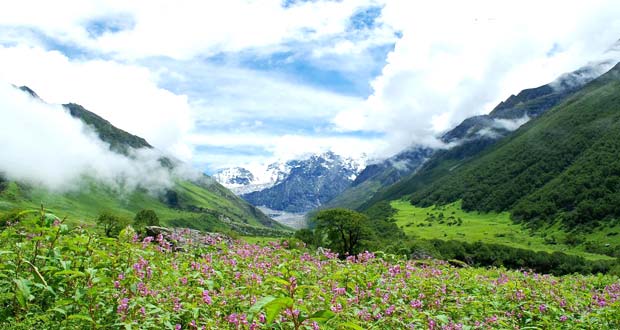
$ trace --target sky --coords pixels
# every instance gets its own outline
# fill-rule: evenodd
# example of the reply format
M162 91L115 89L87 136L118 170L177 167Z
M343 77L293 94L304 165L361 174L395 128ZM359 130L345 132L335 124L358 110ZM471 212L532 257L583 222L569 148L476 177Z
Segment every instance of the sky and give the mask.
M329 150L349 157L385 158L413 145L441 146L435 137L471 116L489 112L496 104L523 89L540 86L565 73L609 55L605 52L620 38L620 2L603 0L583 1L434 1L394 0L227 0L223 1L105 0L23 0L0 3L0 84L28 85L50 104L77 103L109 120L113 125L143 137L160 150L189 163L193 168L212 173L219 168L284 160Z

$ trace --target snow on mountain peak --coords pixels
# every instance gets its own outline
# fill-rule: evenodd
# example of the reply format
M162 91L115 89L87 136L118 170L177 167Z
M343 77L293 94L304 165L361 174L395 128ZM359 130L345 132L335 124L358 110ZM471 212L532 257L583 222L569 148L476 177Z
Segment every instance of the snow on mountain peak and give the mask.
M338 155L331 151L320 154L310 154L305 157L298 159L283 161L278 161L268 164L253 164L242 167L232 167L219 170L212 176L216 181L230 189L236 194L241 195L270 188L285 180L289 175L293 169L301 167L309 168L318 165L322 166L328 169L339 166L349 173L348 179L353 181L361 171L365 168L367 159L366 154L358 158L345 157Z

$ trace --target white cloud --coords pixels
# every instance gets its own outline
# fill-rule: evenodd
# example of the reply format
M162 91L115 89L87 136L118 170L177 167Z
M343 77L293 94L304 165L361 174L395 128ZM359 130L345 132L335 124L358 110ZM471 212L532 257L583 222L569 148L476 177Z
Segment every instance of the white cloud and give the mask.
M366 155L371 157L379 150L383 150L388 146L379 138L361 138L341 136L320 136L287 134L281 136L248 132L233 135L224 133L216 134L203 133L194 135L189 139L196 145L214 145L228 147L244 146L267 150L270 154L250 157L239 157L227 155L197 155L194 160L198 163L208 164L211 169L223 168L237 166L247 166L258 163L264 164L280 160L299 159L311 154L323 153L330 150L342 156L356 158Z
M382 20L396 29L402 31L403 37L396 43L394 51L390 53L381 75L372 82L374 92L362 108L346 110L335 116L333 122L344 130L372 130L387 133L391 148L386 153L394 152L395 147L401 148L412 143L433 144L431 137L457 124L469 116L489 112L491 108L511 94L526 88L535 87L551 81L562 73L574 70L598 57L620 37L620 7L616 1L562 2L521 1L512 3L481 1L453 2L388 1L382 12Z
M177 81L187 80L189 84L199 86L186 86L194 91L196 101L193 105L200 121L215 125L230 124L237 124L243 121L254 121L264 119L311 121L323 120L326 124L329 119L342 110L360 107L363 103L364 99L360 97L347 96L297 83L275 74L239 68L225 68L203 63L187 76L183 73L177 73L172 71Z
M161 154L153 150L137 150L130 158L110 151L109 146L101 141L92 130L77 119L72 118L66 110L58 105L49 105L38 100L4 82L0 82L0 115L3 124L0 133L0 173L11 179L42 185L53 190L65 191L79 188L84 177L94 178L102 181L122 193L132 191L137 185L155 192L172 185L174 176L161 166L158 160ZM183 168L183 174L189 173Z
M620 8L615 1L523 1L512 3L485 1L455 2L451 1L427 2L392 0L301 1L290 8L282 8L282 0L181 1L148 0L43 1L25 0L16 2L0 11L0 42L17 46L0 48L0 79L30 86L48 101L56 103L76 102L99 114L121 128L144 137L156 146L189 160L192 146L201 144L227 147L260 146L281 157L325 149L365 150L369 153L390 155L413 143L436 144L435 135L457 124L466 117L487 112L500 101L520 90L549 82L562 73L573 70L598 56L620 36ZM396 42L379 77L371 82L373 92L366 100L307 86L297 80L268 71L257 71L238 68L238 63L206 64L203 60L214 54L268 57L277 52L291 52L290 61L304 61L328 71L332 70L351 78L368 77L368 67L378 63L370 49ZM271 134L266 133L274 119L289 123L297 121L308 127L327 128L331 123L340 131L369 131L387 135L386 139L326 136L324 131L298 133L285 127ZM351 16L369 6L384 7L373 29L352 30L349 25ZM89 58L100 55L106 60L68 58L63 54L42 50L48 37L63 46L84 50ZM117 16L129 21L119 32L98 34L89 33L89 24L95 21L104 22ZM255 160L264 156L230 156L198 154L194 162L218 164ZM192 132L192 123L198 121L203 129L215 131ZM395 31L401 32L401 39L395 38ZM230 129L228 133L220 133L223 127Z
M113 54L119 58L140 58L152 56L166 56L178 59L189 59L197 55L214 54L221 52L235 52L250 48L278 47L287 42L300 40L309 41L335 36L346 31L349 17L361 8L376 4L376 0L320 1L301 2L284 9L281 0L268 0L186 1L150 0L120 1L88 1L60 0L52 2L31 0L23 0L5 7L0 14L0 21L7 25L27 26L40 29L53 38L78 44L89 49ZM97 36L89 35L86 24L93 19L110 17L121 14L133 19L132 28L114 33L107 33Z
M186 159L191 156L188 145L183 140L192 128L193 120L187 97L174 94L157 86L158 75L145 67L124 64L112 61L96 60L72 60L58 52L23 46L15 47L0 47L0 79L18 85L27 85L40 95L46 102L60 104L72 102L77 103L108 120L114 125L133 134L143 137L153 145L182 159Z

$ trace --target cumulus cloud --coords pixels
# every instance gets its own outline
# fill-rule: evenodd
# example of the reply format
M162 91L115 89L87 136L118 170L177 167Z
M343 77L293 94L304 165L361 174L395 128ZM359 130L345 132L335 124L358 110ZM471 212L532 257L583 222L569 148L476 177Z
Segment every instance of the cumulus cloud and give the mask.
M433 137L470 116L489 112L501 100L526 88L534 87L550 82L563 73L575 70L590 61L599 58L620 36L620 8L615 1L563 2L560 6L557 2L523 1L510 3L481 1L453 2L388 1L382 11L382 20L402 32L402 38L398 40L393 51L389 54L381 75L372 82L373 94L368 98L364 107L346 110L334 117L333 122L343 130L369 130L387 133L390 147L385 153L392 153L405 146L415 143L429 145L436 143Z
M226 147L245 146L251 148L267 150L268 154L252 157L229 155L221 155L199 154L194 157L194 161L214 170L229 167L239 166L248 168L257 165L267 164L279 160L301 159L311 154L317 154L332 151L341 156L356 158L370 156L387 147L380 137L363 139L354 137L338 136L322 136L289 134L281 135L275 135L247 132L232 135L224 133L205 133L193 135L190 140L197 145L210 144L217 140L217 145Z
M390 0L296 1L285 7L282 0L181 1L150 0L124 1L85 1L63 0L51 2L23 0L1 10L0 16L0 79L30 86L52 103L77 102L128 131L146 138L152 144L189 161L193 148L202 144L234 148L250 146L265 149L273 155L236 155L198 154L194 162L200 166L279 157L291 158L297 154L326 148L362 150L382 156L390 156L413 144L442 147L435 137L470 116L485 113L511 94L552 81L560 75L599 57L620 35L620 6L611 0L547 2L523 1L512 3L481 1L456 2L450 1L429 2ZM302 69L292 74L312 76L335 72L346 79L370 80L371 95L344 95L333 86L309 87L306 80L280 76L279 68L269 61L282 55ZM315 133L270 126L274 118L290 123L297 121L318 128ZM227 63L219 58L256 58L260 70L247 63ZM331 137L334 129L339 133L364 132L357 137ZM192 128L194 121L201 125L199 131ZM308 72L306 65L320 69ZM378 76L375 67L384 67ZM375 134L386 138L366 138Z
M192 113L186 96L176 94L158 87L159 74L145 67L104 60L73 60L58 51L49 51L36 47L23 46L7 47L0 47L0 79L18 85L26 85L33 89L47 102L58 104L71 102L79 104L108 120L117 127L142 137L161 150L171 153L180 159L189 159L191 155L190 147L185 143L184 139L193 127Z
M288 42L302 39L307 41L319 40L340 34L347 30L349 18L361 8L379 4L377 0L317 1L303 1L284 7L282 0L230 0L217 2L194 0L178 2L163 0L111 1L89 1L59 0L52 3L33 0L24 0L5 7L0 14L0 21L9 26L24 26L42 30L52 38L79 45L85 48L113 55L118 58L133 59L155 56L165 56L177 59L189 59L198 55L212 55L221 52L235 52L251 48L279 48ZM92 29L93 22L102 25L118 16L124 17L132 24L125 24L93 34ZM71 8L71 10L59 10L59 8Z
M1 82L0 87L0 118L2 118L2 129L0 133L0 173L10 179L41 185L56 191L69 191L79 188L83 178L90 178L102 181L120 192L129 192L139 186L154 192L171 186L175 175L162 167L158 159L163 155L155 150L136 150L128 157L110 151L108 145L100 140L92 129L70 115L62 106L47 104L26 94L7 83ZM186 175L185 169L179 169Z

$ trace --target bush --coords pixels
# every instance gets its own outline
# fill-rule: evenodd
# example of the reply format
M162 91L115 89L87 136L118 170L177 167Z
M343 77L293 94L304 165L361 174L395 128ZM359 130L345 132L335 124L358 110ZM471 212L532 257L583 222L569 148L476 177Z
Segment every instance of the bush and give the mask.
M98 217L96 221L98 226L103 229L104 233L107 237L114 237L118 236L119 232L128 225L129 225L131 221L124 217L116 215L108 211L101 213Z
M145 226L159 226L159 219L154 211L147 209L143 209L137 213L134 219L134 224L136 231L140 233L140 234L144 234Z

